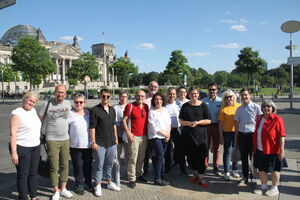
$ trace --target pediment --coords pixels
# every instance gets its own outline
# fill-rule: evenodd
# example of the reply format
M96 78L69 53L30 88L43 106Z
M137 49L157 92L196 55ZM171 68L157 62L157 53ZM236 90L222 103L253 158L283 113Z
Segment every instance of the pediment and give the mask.
M55 46L49 49L49 53L54 53L60 55L65 55L79 57L81 54L81 52L77 49L70 45L57 45L59 46Z

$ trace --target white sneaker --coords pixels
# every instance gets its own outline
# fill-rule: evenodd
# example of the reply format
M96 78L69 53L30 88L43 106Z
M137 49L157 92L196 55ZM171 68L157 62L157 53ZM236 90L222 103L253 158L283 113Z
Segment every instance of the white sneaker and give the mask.
M279 193L278 189L276 189L272 187L272 188L265 192L265 195L268 196L275 196L279 194Z
M121 191L121 188L117 186L117 185L112 182L111 183L107 185L107 188L114 191Z
M52 195L52 200L59 200L60 198L60 193L59 192L55 192L53 196Z
M232 172L232 176L235 178L239 178L241 176L239 175L237 170L233 170Z
M231 173L227 172L224 174L224 180L228 181L232 178L230 178L230 174Z
M73 197L73 194L65 188L65 189L60 192L60 195L65 197L66 198L70 199L71 198Z
M269 188L262 189L261 185L260 187L257 187L253 192L253 193L261 195L266 193L268 189Z
M99 197L102 196L102 191L101 184L97 184L99 185L96 185L95 189L94 187L95 191L95 196Z

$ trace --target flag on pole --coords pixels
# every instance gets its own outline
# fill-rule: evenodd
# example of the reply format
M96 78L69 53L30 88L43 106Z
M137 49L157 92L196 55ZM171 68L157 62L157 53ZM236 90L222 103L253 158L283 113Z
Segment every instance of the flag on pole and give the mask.
M124 57L126 60L128 57L128 51L126 51Z

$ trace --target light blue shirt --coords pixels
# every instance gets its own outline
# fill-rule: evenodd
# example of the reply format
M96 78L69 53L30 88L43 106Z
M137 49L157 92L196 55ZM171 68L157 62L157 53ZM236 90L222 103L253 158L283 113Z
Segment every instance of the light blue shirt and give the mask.
M215 100L210 99L210 97L208 96L200 100L203 102L207 105L208 108L211 115L212 124L213 123L218 123L218 119L219 111L222 105L222 98L221 98L217 96L216 96Z
M249 104L245 105L241 105L237 110L235 114L234 120L238 121L238 131L241 132L246 133L250 133L254 132L257 118L257 116L262 114L262 112L260 107L258 104L254 103L251 101Z

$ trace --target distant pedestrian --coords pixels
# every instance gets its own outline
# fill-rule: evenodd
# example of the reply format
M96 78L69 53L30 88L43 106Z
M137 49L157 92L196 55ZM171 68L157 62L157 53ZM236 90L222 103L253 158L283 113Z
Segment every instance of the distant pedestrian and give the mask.
M278 188L280 177L280 172L282 168L282 161L285 156L285 136L286 136L283 119L279 116L275 114L277 109L273 101L269 100L265 100L261 105L261 109L263 113L258 119L253 137L253 147L255 154L255 160L254 164L259 170L259 174L261 182L261 187L253 191L258 194L263 194L267 196L274 196L279 194ZM268 189L267 185L268 179L268 173L271 173L272 181L272 186Z
M29 196L33 200L37 199L37 173L40 155L40 136L41 122L34 108L37 102L38 98L36 94L31 92L27 92L23 97L23 102L22 106L17 108L11 112L10 127L10 149L11 157L13 164L15 164L17 171L17 187L19 195L17 199L23 200L27 200Z

